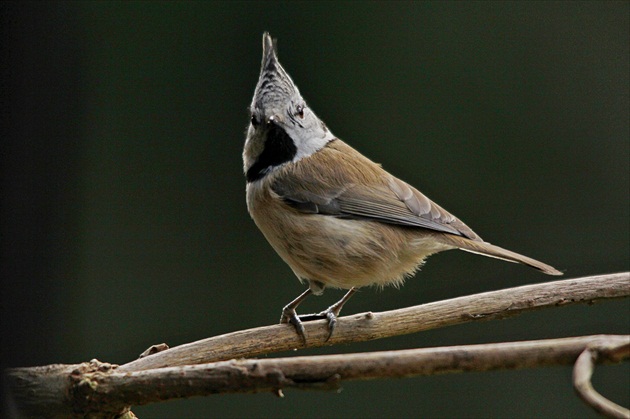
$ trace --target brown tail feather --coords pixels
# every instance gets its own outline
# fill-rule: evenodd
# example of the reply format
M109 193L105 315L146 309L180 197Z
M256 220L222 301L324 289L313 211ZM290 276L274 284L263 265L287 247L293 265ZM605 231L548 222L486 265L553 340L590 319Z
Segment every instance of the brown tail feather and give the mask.
M482 241L471 240L463 237L446 234L442 234L441 237L445 244L451 245L465 251L512 262L519 263L529 266L549 275L563 275L563 273L548 265L531 258L525 256Z

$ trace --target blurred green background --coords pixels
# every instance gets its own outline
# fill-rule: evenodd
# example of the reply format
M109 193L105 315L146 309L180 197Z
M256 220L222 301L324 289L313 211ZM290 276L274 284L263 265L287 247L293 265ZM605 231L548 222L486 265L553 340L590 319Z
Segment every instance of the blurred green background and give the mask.
M249 106L259 72L262 31L267 30L278 39L280 59L313 109L338 136L454 213L489 241L550 263L572 277L629 270L629 2L368 2L157 2L2 2L2 30L2 366L26 366L99 360L123 364L152 344L166 342L172 346L223 333L278 322L281 307L305 289L262 237L246 212L241 156ZM288 391L282 400L267 394L214 396L133 408L140 417L593 417L572 392L569 367L347 383L340 394ZM590 306L576 306L531 313L514 319L465 325L382 341L304 351L295 354L337 353L630 332L630 301L623 300ZM343 312L379 311L552 279L526 268L458 251L432 257L422 271L401 289L365 290L349 302ZM627 364L597 369L594 384L603 394L626 406L630 405L630 368ZM340 291L329 290L323 297L307 300L301 311L321 310L340 297Z

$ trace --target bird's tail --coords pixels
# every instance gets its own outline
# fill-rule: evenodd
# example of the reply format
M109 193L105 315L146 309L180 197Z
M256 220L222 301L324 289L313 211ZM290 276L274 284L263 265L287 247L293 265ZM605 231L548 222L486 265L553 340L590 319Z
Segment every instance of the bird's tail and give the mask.
M486 242L468 239L463 237L449 234L441 234L441 239L445 244L453 246L465 251L517 263L523 264L529 266L549 275L562 275L564 274L551 266L528 257L499 247Z

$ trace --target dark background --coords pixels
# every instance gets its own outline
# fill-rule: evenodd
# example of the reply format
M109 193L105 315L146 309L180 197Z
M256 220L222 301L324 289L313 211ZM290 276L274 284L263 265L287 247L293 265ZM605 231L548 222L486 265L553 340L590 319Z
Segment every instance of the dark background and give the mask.
M258 77L263 30L278 38L280 59L313 109L337 135L463 219L485 239L552 264L571 277L629 270L629 2L492 3L436 2L406 3L216 2L202 3L2 2L2 367L99 360L125 364L153 343L166 342L172 346L210 336L277 322L281 307L304 289L255 227L246 211L241 156L250 100ZM467 374L345 384L341 394L287 391L284 400L268 394L214 396L134 408L139 417L306 417L595 416L572 392L568 366L525 371ZM624 300L589 306L576 306L531 313L509 320L470 324L375 342L296 352L302 354L351 352L630 332L630 302ZM478 292L551 280L530 269L461 252L437 255L401 289L364 290L346 306L345 313L388 310ZM603 394L626 406L630 405L630 370L627 364L597 369L594 383ZM321 310L340 297L339 290L305 302L303 311Z

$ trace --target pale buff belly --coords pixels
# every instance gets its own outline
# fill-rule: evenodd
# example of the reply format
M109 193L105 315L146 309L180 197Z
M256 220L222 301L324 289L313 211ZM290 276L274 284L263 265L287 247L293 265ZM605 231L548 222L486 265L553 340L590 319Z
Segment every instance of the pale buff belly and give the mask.
M265 211L267 219L260 223L256 220L261 230L273 247L301 280L313 280L321 282L328 287L348 289L352 287L398 285L409 275L414 273L426 257L434 253L452 248L436 241L434 233L420 229L404 228L371 221L341 219L323 215L294 214L277 219L275 214Z

